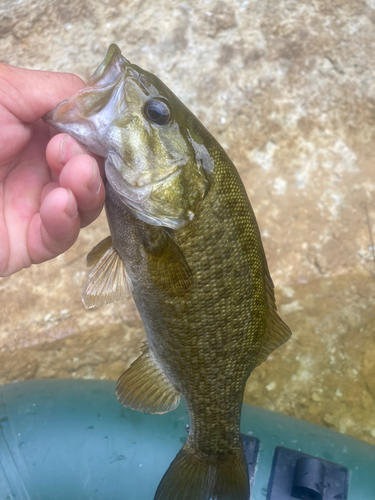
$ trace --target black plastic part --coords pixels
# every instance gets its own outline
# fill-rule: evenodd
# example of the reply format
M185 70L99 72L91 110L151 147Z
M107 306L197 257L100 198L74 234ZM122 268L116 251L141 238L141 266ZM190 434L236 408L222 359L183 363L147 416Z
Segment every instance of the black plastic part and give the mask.
M292 486L292 497L299 499L307 498L310 500L323 500L325 472L325 467L322 461L316 458L306 457L299 457L294 470L294 474Z
M258 438L249 436L244 434L241 434L245 454L248 467L249 480L250 484L250 488L252 488L254 478L256 463L259 451L260 442Z
M348 490L348 470L343 466L315 457L304 454L297 451L278 446L275 450L267 494L267 500L347 500Z

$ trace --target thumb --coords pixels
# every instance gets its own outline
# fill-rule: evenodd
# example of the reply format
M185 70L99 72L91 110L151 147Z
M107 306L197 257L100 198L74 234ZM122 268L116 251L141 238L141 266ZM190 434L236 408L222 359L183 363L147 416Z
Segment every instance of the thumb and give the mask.
M56 106L61 101L70 97L85 85L84 81L75 74L23 69L0 63L0 105L2 105L15 116L20 120L24 122L35 122Z

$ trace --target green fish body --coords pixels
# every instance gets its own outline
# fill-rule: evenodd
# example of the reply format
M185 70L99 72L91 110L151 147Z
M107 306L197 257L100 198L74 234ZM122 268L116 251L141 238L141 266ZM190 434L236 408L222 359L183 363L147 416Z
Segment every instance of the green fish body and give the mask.
M141 355L120 378L117 384L117 395L122 404L141 411L163 413L178 407L181 393L186 401L190 418L190 430L187 440L161 481L154 500L248 500L250 493L246 462L239 430L241 408L246 381L253 369L290 337L290 331L277 314L273 288L256 220L244 187L234 166L222 148L197 119L159 79L127 61L116 45L111 45L104 61L83 90L48 114L45 120L60 131L68 132L93 152L106 157L106 209L111 235L92 250L87 263L94 266L83 291L83 300L87 307L109 303L132 293L146 330L147 340Z

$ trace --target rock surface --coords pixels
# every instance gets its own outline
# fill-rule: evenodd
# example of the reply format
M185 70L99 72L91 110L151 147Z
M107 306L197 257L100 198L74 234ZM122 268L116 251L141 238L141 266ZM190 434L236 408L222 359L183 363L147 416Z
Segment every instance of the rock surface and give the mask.
M28 68L74 72L86 80L100 63L109 44L116 41L127 58L161 77L219 140L239 169L256 213L277 292L279 309L295 335L251 375L246 389L246 401L318 423L375 444L375 260L374 256L375 208L375 0L351 0L209 1L199 3L104 0L91 2L12 0L3 2L0 8L0 49L3 62ZM0 382L45 377L117 378L138 354L144 332L132 299L85 312L79 297L86 274L84 259L91 247L108 234L104 215L83 231L72 249L53 261L23 271L0 281L1 318L0 323Z

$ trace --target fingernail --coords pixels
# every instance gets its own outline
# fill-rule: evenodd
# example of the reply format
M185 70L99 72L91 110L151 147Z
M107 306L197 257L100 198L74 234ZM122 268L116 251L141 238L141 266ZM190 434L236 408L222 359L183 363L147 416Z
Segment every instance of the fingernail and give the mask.
M65 209L66 214L71 218L75 218L78 214L77 204L73 194L71 190L69 189L66 190L69 192L69 200L67 205Z
M60 143L60 155L59 160L61 165L65 165L65 163L66 145L69 138L68 134L64 134L64 135Z
M92 168L92 176L87 186L90 191L94 194L98 193L100 189L101 183L99 168L97 164L96 160L93 159Z
M65 134L60 143L60 164L64 165L74 156L87 153L87 149L79 143L73 138L69 134Z

